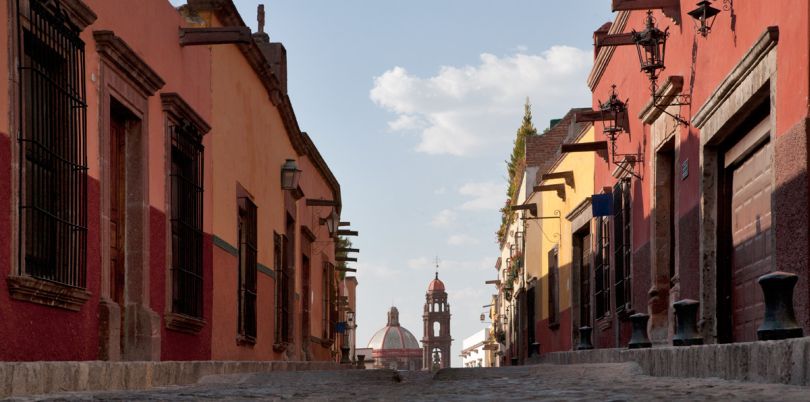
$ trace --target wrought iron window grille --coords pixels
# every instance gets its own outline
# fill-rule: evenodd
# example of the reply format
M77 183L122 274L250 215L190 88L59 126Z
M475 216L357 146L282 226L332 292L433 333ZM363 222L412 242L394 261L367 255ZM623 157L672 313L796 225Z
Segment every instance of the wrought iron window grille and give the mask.
M202 262L203 252L202 248L203 238L203 155L202 134L195 126L186 121L182 121L176 124L169 124L171 147L170 191L171 213L170 221L172 236L172 312L199 318L203 317L203 271Z
M19 206L18 211L20 226L18 242L19 268L21 274L75 288L86 288L87 212L87 162L84 42L79 38L79 30L67 17L58 2L29 1L26 7L18 0L17 5L19 92L20 129L18 136L20 169L19 174Z
M257 250L257 206L247 197L238 197L238 227L237 231L239 252L239 310L238 322L239 334L244 342L254 343L257 333Z

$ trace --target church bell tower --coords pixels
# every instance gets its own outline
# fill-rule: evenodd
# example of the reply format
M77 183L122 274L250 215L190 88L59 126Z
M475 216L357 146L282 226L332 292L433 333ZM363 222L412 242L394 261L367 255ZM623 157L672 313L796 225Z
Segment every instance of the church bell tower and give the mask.
M452 340L450 330L450 307L447 301L447 295L444 284L438 277L438 263L435 279L430 282L426 295L423 315L424 329L422 342L423 346L423 369L431 370L450 367L451 345Z

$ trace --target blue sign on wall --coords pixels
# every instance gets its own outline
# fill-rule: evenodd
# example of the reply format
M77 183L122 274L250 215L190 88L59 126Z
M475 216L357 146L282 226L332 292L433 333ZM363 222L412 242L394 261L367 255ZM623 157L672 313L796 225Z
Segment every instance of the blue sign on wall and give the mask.
M612 216L612 198L613 198L611 194L595 194L591 196L592 209L592 213L594 217Z
M343 333L346 331L347 327L346 322L342 321L336 323L336 332L339 333Z

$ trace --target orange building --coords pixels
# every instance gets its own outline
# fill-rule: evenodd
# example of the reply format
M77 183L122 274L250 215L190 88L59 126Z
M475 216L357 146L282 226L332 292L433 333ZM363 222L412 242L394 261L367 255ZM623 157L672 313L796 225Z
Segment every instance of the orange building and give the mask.
M2 71L0 105L0 210L0 267L7 269L6 280L0 281L0 360L311 360L325 360L334 357L334 334L328 330L337 304L334 237L341 206L340 186L309 137L300 131L286 89L285 49L261 32L252 36L230 0L194 0L177 10L166 0L6 0L0 8L0 18L11 23L0 31Z

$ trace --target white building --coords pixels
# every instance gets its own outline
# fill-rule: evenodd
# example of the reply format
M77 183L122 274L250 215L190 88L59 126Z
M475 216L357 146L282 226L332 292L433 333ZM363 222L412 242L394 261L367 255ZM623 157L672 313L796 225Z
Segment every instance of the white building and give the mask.
M482 329L464 340L462 345L463 349L461 354L463 367L493 367L492 363L488 357L489 355L484 348L487 337L487 329Z

